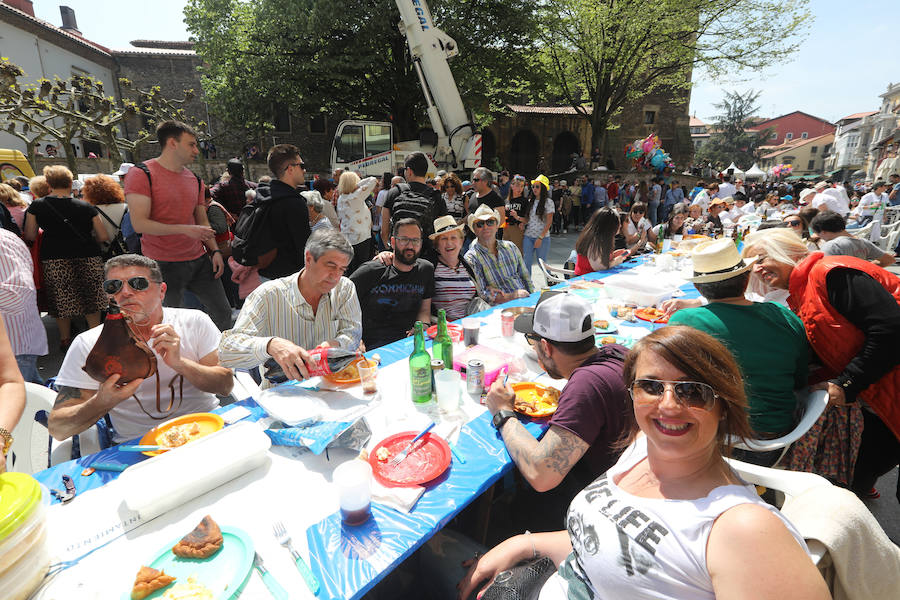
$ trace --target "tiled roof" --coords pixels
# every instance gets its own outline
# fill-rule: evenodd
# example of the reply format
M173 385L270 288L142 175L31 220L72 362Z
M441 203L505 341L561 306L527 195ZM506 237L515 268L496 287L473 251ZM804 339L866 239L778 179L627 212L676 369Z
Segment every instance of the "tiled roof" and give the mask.
M5 3L0 2L0 11L5 11L32 22L45 29L55 34L66 38L105 56L110 56L110 50L104 46L91 41L83 37L69 32L48 22L30 15Z
M190 41L181 41L151 40L134 40L130 42L132 46L140 48L152 48L178 50L193 50L194 46L194 42Z
M694 127L705 126L706 124L705 122L698 118L694 116L690 117L689 127Z
M580 114L571 106L540 106L507 104L507 107L514 112L520 114L545 114L568 115L573 115ZM583 107L589 115L592 111L591 107Z
M764 128L764 126L771 122L776 121L785 117L796 114L801 114L829 125L833 125L829 121L809 114L802 111L793 111L793 112L773 118L765 120L750 126L750 129L757 130Z
M839 121L844 121L849 120L860 119L878 113L880 111L868 111L862 112L852 114L839 119Z
M110 50L111 54L119 56L179 56L192 57L197 55L193 50L189 50L162 48L132 48L114 49Z
M773 158L786 152L828 136L833 136L833 133L827 133L822 135L811 138L803 139L796 139L777 147L773 152L762 156L762 158Z

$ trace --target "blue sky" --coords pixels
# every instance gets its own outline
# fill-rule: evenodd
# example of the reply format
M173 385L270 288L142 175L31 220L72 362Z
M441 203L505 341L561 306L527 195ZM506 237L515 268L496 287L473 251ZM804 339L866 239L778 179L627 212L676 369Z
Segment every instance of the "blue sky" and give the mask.
M888 83L900 81L900 60L897 53L898 41L897 0L856 0L851 3L834 0L810 0L810 6L815 18L810 34L790 62L743 82L729 81L709 82L696 77L689 112L708 122L717 114L712 105L721 100L724 90L763 90L759 102L762 116L771 117L799 110L833 121L852 113L879 109L880 103L878 95L886 90ZM87 38L112 48L125 48L133 39L186 40L187 36L182 13L185 0L34 0L35 13L38 17L57 25L61 23L58 5L63 3L74 9L80 30Z

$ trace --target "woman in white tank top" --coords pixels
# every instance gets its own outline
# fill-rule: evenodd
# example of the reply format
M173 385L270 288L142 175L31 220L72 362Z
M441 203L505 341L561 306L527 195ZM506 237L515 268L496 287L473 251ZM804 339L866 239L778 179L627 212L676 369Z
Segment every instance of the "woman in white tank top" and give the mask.
M461 600L489 584L497 573L532 557L549 556L559 568L540 589L540 600L584 599L717 599L822 600L830 598L828 588L809 557L802 537L779 512L759 499L754 487L743 482L722 458L728 436L750 437L744 389L737 363L724 346L709 335L685 326L669 326L656 331L636 343L625 364L625 380L631 391L628 409L634 417L629 445L615 466L579 493L570 505L565 531L511 537L473 563L459 586Z

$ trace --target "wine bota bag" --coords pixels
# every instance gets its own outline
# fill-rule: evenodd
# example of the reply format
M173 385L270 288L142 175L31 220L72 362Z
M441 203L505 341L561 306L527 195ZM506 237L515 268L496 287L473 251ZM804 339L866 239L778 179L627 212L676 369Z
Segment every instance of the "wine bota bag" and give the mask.
M86 359L83 369L89 376L101 383L114 374L121 374L117 384L125 384L139 378L147 378L157 373L156 357L150 347L135 335L126 319L115 302L111 300L106 320L99 337Z

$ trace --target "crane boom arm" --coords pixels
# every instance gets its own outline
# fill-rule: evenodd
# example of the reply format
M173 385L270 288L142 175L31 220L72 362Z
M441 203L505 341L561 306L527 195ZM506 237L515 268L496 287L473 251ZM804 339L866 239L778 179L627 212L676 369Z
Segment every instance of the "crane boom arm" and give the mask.
M442 138L452 134L470 122L448 63L447 59L458 54L457 44L450 36L434 26L433 20L426 0L395 0L401 16L400 30L406 37L410 51L428 106L428 115L433 129Z

